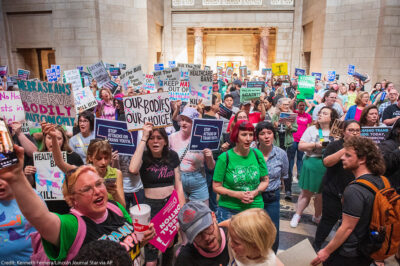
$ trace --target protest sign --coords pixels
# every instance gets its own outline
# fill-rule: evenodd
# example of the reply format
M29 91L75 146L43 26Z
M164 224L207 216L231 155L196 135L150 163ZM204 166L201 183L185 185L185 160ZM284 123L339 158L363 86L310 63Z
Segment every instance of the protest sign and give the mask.
M53 65L52 63L51 68L51 69L55 69L57 78L58 80L61 76L61 69L60 65Z
M117 64L120 69L125 70L126 68L126 64L122 63L117 63Z
M240 77L245 78L247 77L247 66L240 66L239 71L240 69L239 73L240 71Z
M246 87L249 88L259 88L260 92L264 90L265 86L265 82L263 81L249 81L248 83L247 81Z
M153 72L153 75L155 86L156 89L163 88L164 91L168 91L168 87L164 87L164 82L167 80L172 80L177 81L180 79L181 75L181 73L180 68L176 67L174 68L167 68L163 70Z
M273 63L272 66L272 72L273 74L278 76L283 75L288 75L288 66L287 62L282 62L284 63Z
M295 68L295 76L299 76L307 74L305 73L307 72L303 69Z
M240 89L240 98L241 102L244 102L259 98L261 94L261 92L260 88L248 88L244 87Z
M293 123L295 122L297 117L297 113L293 113L281 112L279 118L279 123L284 123L288 122Z
M114 67L114 64L107 63L103 64L105 65L105 69L108 70L110 70L110 68Z
M73 91L75 102L75 108L76 112L81 112L90 109L98 105L96 98L94 96L92 91L90 87L83 87L85 88L78 89Z
M102 61L99 62L88 67L87 68L92 77L96 80L99 88L104 87L102 86L110 80L110 79L109 75Z
M21 132L24 134L30 134L29 130L29 126L27 122L23 122L25 123L22 123Z
M40 193L41 197L45 200L63 200L62 186L65 178L65 174L57 167L54 161L52 152L35 152L33 155L34 165L36 168L35 179L36 187L36 191ZM63 161L67 161L67 156L66 152L62 152Z
M160 93L154 93L142 95L127 97L123 98L125 114L126 116L127 127L129 131L141 130L146 122L151 122L155 128L166 127L172 125L171 114L170 115L171 110L169 96L169 92L164 92Z
M313 99L314 95L315 87L315 77L313 76L299 76L298 81L298 89L300 93L297 95L297 99Z
M357 72L356 71L353 75L354 77L360 79L362 81L363 81L367 80L367 76L361 74Z
M313 72L310 74L316 78L316 80L321 80L322 74L317 72Z
M111 67L109 70L111 76L119 76L121 73L120 68L118 67Z
M0 91L0 117L4 120L7 125L13 122L19 122L25 120L25 114L20 95L19 91Z
M150 74L145 74L144 77L144 82L142 86L143 89L147 91L146 92L150 93L151 92L155 92L155 89L154 76Z
M28 80L30 75L30 71L22 69L18 69L17 71L17 75L18 79L23 80Z
M226 70L226 77L231 78L233 74L234 70L233 67L227 67Z
M83 66L77 66L77 69L81 72L79 73L83 72Z
M178 215L180 208L178 196L176 190L174 190L165 206L155 215L151 221L154 226L155 236L148 242L158 249L164 253L168 247L173 240L179 228L178 223Z
M334 71L328 71L327 73L327 77L328 81L334 81L336 78L336 72Z
M53 68L49 68L51 69L46 69L46 71L47 81L52 82L56 82L58 79L56 74L56 70Z
M331 135L334 139L338 139L341 138L343 135L343 123L345 122L338 119L335 119L331 127L330 132L330 137Z
M317 257L317 255L315 251L308 238L307 238L293 246L288 249L277 254L277 256L281 261L283 265L309 266L313 260ZM323 264L318 264L321 265Z
M204 70L211 70L211 67L206 65L204 66Z
M73 126L76 115L74 103L74 96L73 96L71 84L32 81L18 80L18 85L23 106L25 111L26 119L33 122L41 122L44 120L49 123L68 126Z
M194 70L190 70L189 76L190 88L190 104L197 105L200 100L202 100L202 103L206 106L211 106L212 102L212 71L201 70L197 69L192 69Z
M168 64L169 68L173 68L176 67L176 61L168 61Z
M194 119L192 127L192 131L190 143L189 150L194 151L201 151L207 148L214 150L218 150L219 148L221 133L222 135L223 120L211 119Z
M83 88L82 83L80 71L78 69L74 69L72 70L68 70L64 71L64 75L65 81L66 83L70 83L74 91L77 90L81 89Z
M189 102L190 94L190 88L189 81L181 80L176 80L178 81L172 80L166 80L164 84L164 88L167 87L168 89L170 100L171 101L181 100L183 102Z
M233 113L233 111L228 108L227 107L220 103L219 108L219 113L218 111L219 116L225 118L229 120L231 117Z
M7 76L8 71L8 67L6 66L0 66L0 77Z
M127 70L123 73L120 76L121 82L126 83L129 81L131 85L135 88L142 85L144 80L143 73L141 65L138 65L134 67Z
M115 82L111 80L110 80L105 84L103 86L104 88L108 88L111 92L113 96L114 95L119 92L119 85Z
M360 135L368 138L371 139L378 144L381 142L385 140L385 139L388 135L391 129L391 127L362 127L361 129L361 133Z
M201 64L188 64L178 63L178 66L176 66L180 68L195 69L201 69Z
M223 75L223 68L221 67L217 67L217 72L219 77L221 78Z
M164 69L164 65L162 64L154 64L154 69L155 71L159 71Z
M133 155L136 149L138 131L132 132L127 131L127 123L123 121L119 121L102 119L97 119L96 117L95 122L95 137L108 140L112 147L114 152L116 150L121 155Z
M355 71L355 66L353 65L349 65L348 68L348 75L354 75Z

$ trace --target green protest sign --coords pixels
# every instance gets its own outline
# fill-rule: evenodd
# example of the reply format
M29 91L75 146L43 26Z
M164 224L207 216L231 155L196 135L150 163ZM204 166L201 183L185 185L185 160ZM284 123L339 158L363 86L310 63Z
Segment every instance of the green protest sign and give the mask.
M257 99L259 98L261 94L261 90L258 86L258 88L248 88L244 87L240 89L240 99L242 102L245 101L249 101L253 99Z
M298 81L298 89L300 93L297 97L297 99L313 99L313 97L315 89L315 77L313 76L299 76Z

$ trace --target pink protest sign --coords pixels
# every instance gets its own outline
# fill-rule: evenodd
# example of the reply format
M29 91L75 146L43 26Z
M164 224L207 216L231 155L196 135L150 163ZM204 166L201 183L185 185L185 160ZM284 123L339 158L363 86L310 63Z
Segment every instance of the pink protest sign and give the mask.
M174 190L170 198L167 203L164 207L150 222L154 224L154 228L156 233L155 237L151 240L149 242L157 248L163 252L165 252L167 248L175 236L178 231L178 214L180 210L179 200L178 199L177 192Z

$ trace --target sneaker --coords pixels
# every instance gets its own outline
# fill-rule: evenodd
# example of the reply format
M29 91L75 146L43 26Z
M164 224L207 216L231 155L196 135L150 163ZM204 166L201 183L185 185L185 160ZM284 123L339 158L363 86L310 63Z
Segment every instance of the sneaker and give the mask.
M293 228L296 228L297 227L300 220L301 216L297 214L294 214L290 222L290 226Z
M290 191L286 191L285 196L285 200L290 201L292 201L292 196Z
M318 225L321 219L321 217L318 217L318 218L314 216L312 218L312 222Z

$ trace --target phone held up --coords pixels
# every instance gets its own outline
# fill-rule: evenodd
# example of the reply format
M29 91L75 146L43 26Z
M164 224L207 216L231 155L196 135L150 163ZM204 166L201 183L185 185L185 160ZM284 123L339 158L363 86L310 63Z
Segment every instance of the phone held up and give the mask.
M11 136L11 135L6 124L4 120L0 119L0 169L1 169L14 165L18 163L18 159L13 147L13 142Z

